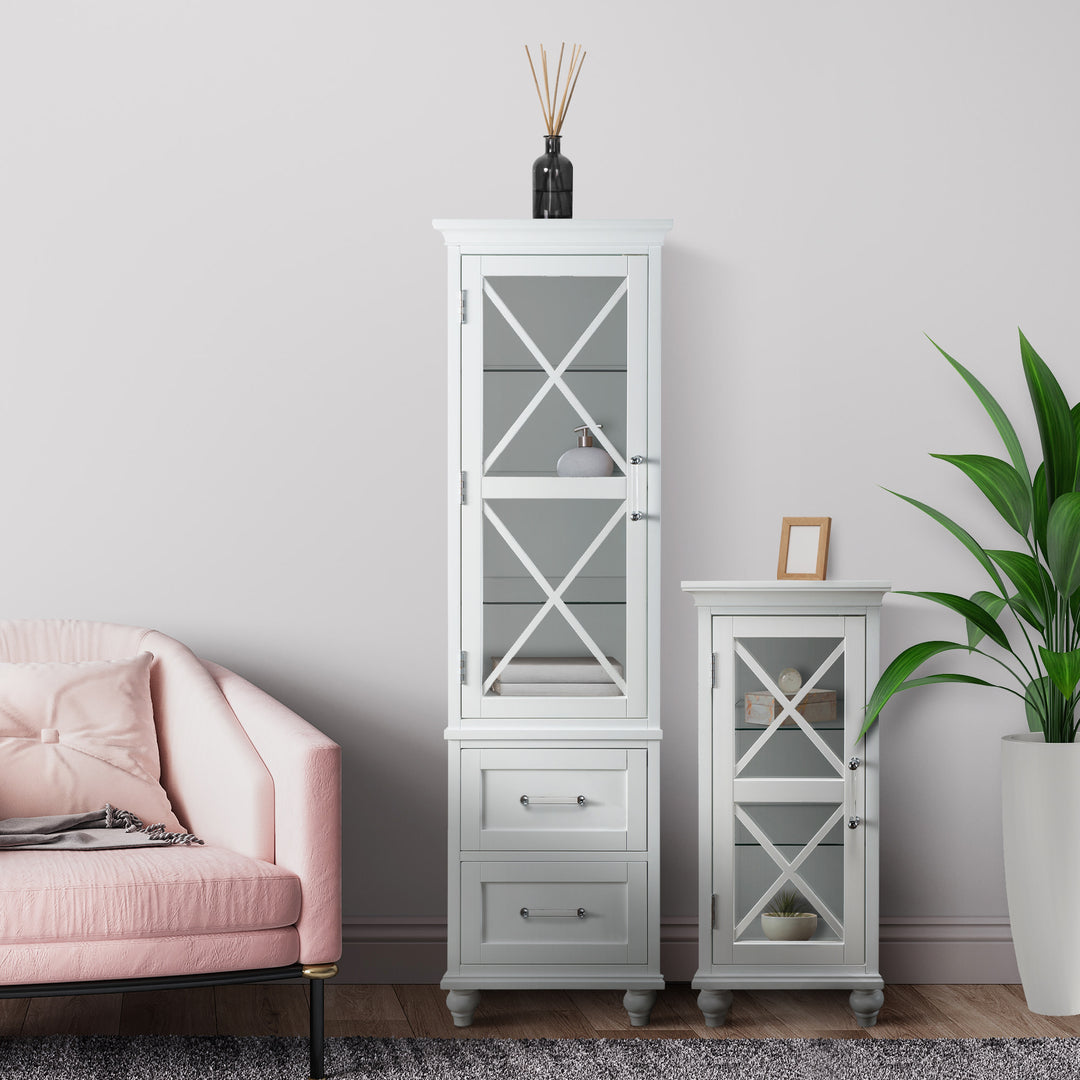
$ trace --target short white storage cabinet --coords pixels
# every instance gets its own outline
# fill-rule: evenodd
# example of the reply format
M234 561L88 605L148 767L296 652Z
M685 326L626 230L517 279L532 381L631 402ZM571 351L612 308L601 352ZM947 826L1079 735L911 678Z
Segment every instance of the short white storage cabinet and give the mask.
M880 605L889 585L881 582L768 581L764 582L683 582L699 611L699 965L693 983L708 1026L724 1024L735 989L845 987L859 1026L873 1026L884 999L878 965L878 784L877 729L858 741L867 693L877 679ZM763 918L786 898L798 916Z
M457 1025L468 1026L485 988L620 988L633 1024L646 1024L662 978L659 966L659 487L660 251L669 221L436 221L449 255L449 720L449 850L447 1003Z

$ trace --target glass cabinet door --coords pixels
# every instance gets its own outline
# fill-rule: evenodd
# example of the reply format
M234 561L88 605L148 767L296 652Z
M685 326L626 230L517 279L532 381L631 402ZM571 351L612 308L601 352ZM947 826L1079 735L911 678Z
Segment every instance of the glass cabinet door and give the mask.
M463 256L461 277L468 311L462 329L462 644L466 654L461 713L474 717L643 717L646 705L646 568L647 268L645 256Z
M856 745L865 698L865 620L861 617L784 617L713 618L713 638L718 668L714 696L714 748L718 791L716 801L717 909L714 927L714 961L726 963L808 965L862 962L865 953L863 871L865 825L860 814L865 775ZM786 915L770 918L778 909Z

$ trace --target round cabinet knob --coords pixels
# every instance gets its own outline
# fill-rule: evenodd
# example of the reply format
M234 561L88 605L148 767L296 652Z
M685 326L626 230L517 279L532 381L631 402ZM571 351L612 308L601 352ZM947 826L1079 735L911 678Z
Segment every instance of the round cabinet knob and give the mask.
M794 693L801 688L803 681L802 677L799 671L791 666L782 670L779 674L777 684L780 690L784 693L789 695Z
M857 756L853 756L848 762L848 766L849 770L854 771L860 767L861 763L861 759Z
M861 823L861 818L857 815L856 815L849 818L848 825L849 829L857 829Z

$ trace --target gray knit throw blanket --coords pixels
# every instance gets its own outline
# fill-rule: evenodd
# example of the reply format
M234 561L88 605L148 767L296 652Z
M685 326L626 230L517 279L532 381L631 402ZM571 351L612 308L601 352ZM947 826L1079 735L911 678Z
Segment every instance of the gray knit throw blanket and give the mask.
M175 845L203 844L202 840L190 833L168 832L163 824L145 825L134 813L107 805L103 809L80 814L46 816L0 820L0 849L61 850L96 850Z

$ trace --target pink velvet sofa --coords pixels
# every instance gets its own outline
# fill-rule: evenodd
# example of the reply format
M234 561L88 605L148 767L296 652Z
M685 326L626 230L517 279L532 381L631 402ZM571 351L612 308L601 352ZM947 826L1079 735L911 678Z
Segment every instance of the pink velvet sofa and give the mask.
M201 660L180 643L156 631L101 623L41 620L0 622L0 661L21 664L115 660L151 653L150 690L160 763L160 782L182 827L205 841L203 846L96 851L0 850L0 997L24 997L309 978L311 1018L311 1077L323 1077L323 984L335 972L341 949L340 852L340 748L288 709L231 671Z

